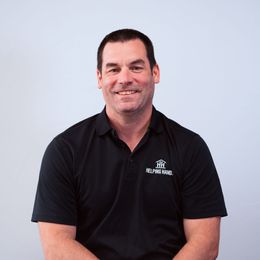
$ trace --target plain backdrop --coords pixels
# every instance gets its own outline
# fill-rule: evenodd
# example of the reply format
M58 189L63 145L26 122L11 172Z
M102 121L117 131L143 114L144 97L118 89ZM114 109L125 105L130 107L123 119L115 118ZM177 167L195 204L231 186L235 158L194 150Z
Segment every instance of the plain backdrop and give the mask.
M38 232L37 225L30 222L41 159L46 147L53 137L75 123L102 110L104 103L96 81L96 51L99 43L106 34L116 29L128 27L140 30L147 34L154 43L156 57L161 69L161 82L157 85L154 103L155 107L169 117L198 133L204 138L211 150L219 175L224 193L229 216L222 220L220 252L218 259L227 260L260 259L259 237L260 233L260 173L259 169L260 153L260 98L260 38L259 34L260 22L260 0L164 0L160 1L144 0L121 1L53 0L36 1L30 0L0 0L0 171L1 177L0 200L0 260L34 260L43 259Z

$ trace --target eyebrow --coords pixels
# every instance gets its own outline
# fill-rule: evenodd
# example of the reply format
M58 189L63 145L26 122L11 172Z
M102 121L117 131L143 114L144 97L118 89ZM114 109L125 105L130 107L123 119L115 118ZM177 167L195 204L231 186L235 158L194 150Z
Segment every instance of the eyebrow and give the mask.
M108 63L104 66L107 68L111 67L115 67L119 65L116 63L110 63L112 62Z
M138 59L133 61L129 64L131 65L135 65L139 64L144 65L145 63L143 59Z
M144 65L145 63L143 59L139 59L135 60L129 63L131 64L128 65L135 65L139 64ZM118 63L109 62L104 66L107 68L114 67L118 66Z

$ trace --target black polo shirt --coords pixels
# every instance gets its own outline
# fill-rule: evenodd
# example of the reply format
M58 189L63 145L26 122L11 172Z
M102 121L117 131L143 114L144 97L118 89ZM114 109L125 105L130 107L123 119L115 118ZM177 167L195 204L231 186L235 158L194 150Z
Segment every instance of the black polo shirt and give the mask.
M32 221L40 221L64 224L77 226L76 239L101 259L163 259L171 259L186 242L183 229L183 218L203 218L215 216L226 216L226 210L219 180L213 161L207 146L200 136L172 121L153 108L151 123L147 132L133 152L117 136L116 132L111 127L104 108L102 113L89 118L73 126L56 137L47 148L42 163L32 219Z

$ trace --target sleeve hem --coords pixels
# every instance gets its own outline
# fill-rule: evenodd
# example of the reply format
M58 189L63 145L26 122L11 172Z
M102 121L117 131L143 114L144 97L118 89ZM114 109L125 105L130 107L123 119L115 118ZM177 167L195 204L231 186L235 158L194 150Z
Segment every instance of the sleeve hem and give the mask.
M45 222L49 223L60 224L76 226L77 224L75 220L68 219L62 218L60 218L56 216L37 215L33 215L31 219L32 222Z
M214 212L202 212L204 213L198 212L188 213L183 215L183 218L190 219L208 218L213 217L224 217L228 216L228 215L226 211L218 211Z

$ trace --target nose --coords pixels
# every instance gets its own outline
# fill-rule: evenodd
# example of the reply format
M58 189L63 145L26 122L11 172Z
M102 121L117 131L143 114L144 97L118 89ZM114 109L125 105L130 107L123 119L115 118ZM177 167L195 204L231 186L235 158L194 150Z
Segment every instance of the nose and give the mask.
M132 76L130 71L126 68L127 69L122 69L119 74L118 77L118 83L122 86L127 86L131 85L133 80L132 81Z

